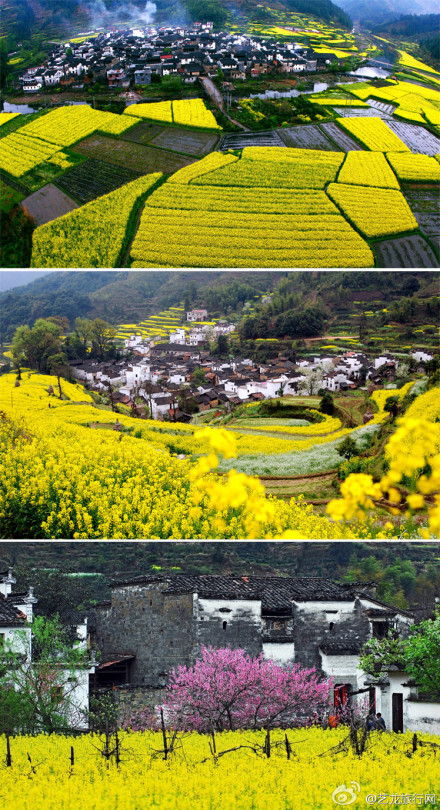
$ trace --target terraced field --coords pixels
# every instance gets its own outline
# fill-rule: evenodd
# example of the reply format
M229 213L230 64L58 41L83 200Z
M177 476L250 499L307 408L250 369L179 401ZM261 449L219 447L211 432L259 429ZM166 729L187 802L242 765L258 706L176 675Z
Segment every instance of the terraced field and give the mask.
M141 176L139 172L92 158L88 158L83 163L67 172L61 177L57 179L57 185L70 196L81 204L85 204L98 197L106 194Z
M172 152L168 152L162 149L156 149L136 143L111 138L101 135L93 135L75 145L75 151L79 154L99 160L103 160L109 163L144 174L158 171L170 174L194 161L190 157L182 156Z
M427 188L419 189L411 189L407 188L403 192L423 232L436 247L440 252L440 215L439 194L437 189L431 189Z
M280 137L288 147L307 149L317 149L327 151L334 151L338 149L333 142L324 134L319 126L314 124L310 125L281 129L279 133Z
M440 267L439 261L434 251L429 243L419 234L416 234L408 236L376 243L374 249L378 262L378 267L389 268L435 268Z

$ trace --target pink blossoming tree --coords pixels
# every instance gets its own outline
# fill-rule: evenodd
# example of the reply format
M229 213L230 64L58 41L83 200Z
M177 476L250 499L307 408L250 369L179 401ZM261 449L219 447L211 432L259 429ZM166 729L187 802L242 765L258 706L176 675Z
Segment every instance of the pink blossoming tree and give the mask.
M202 646L200 659L191 667L180 666L171 673L164 709L172 725L183 730L193 730L206 733L217 731L305 724L318 717L328 709L332 687L330 680L321 679L314 669L306 669L295 663L281 666L270 660L265 660L262 655L252 658L242 650L220 649Z

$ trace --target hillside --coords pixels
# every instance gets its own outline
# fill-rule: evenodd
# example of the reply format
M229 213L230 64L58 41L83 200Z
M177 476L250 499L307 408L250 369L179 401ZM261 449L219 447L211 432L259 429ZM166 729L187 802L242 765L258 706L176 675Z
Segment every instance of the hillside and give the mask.
M397 0L372 0L369 2L356 2L356 0L340 0L340 7L355 20L360 20L362 25L367 28L373 28L377 26L386 25L399 19L401 15L413 15L434 14L437 10L437 4L431 0L417 0L413 2L409 0L402 0L402 2L397 2Z
M13 3L8 0L0 0L1 19L0 34L9 36L11 45L21 40L29 40L40 36L56 38L70 36L87 30L101 28L155 25L187 25L195 21L212 21L217 29L228 25L256 20L267 21L273 18L273 13L291 11L314 16L322 20L335 22L347 28L351 27L351 21L342 8L329 0L287 0L275 3L270 9L252 0L239 0L235 3L228 0L184 0L179 5L169 0L159 0L155 3L146 3L142 0L134 0L128 4L121 4L108 0L97 3L84 3L79 0L18 0Z
M296 293L295 308L314 304L318 296L322 306L338 311L344 318L357 311L354 301L373 301L384 306L405 297L421 300L437 295L437 274L433 272L360 272L331 272L309 271L299 272L217 271L203 272L153 271L92 271L88 272L56 271L29 284L0 294L1 339L9 343L18 325L27 324L32 325L39 317L64 316L73 324L76 317L101 317L114 324L137 322L153 313L182 301L186 291L192 289L192 303L225 314L259 293L273 291L281 283L281 299ZM287 300L277 304L278 314L291 308Z
M76 575L69 587L71 606L92 605L95 601L109 599L109 583L111 579L123 576L135 576L154 570L169 573L180 571L190 574L326 577L338 580L351 579L374 580L379 584L378 596L394 602L399 591L403 591L404 598L413 606L428 606L440 592L440 572L436 547L428 544L358 543L283 543L271 544L258 542L210 543L161 543L139 544L107 543L25 544L0 542L0 571L13 564L18 582L17 587L25 587L29 584L37 585L36 592L42 607L48 597L42 586L49 576L48 571L60 571Z
M249 286L248 294L272 290L283 274L268 272L210 272L206 273L194 272L181 273L174 271L146 271L142 273L131 271L121 271L63 272L59 271L43 277L25 286L9 290L0 295L0 316L2 341L10 341L17 326L27 323L31 326L39 317L66 316L72 325L76 317L102 317L113 323L140 320L152 313L182 300L185 291L191 284L195 284L198 292L197 303L204 303L209 290L244 282Z

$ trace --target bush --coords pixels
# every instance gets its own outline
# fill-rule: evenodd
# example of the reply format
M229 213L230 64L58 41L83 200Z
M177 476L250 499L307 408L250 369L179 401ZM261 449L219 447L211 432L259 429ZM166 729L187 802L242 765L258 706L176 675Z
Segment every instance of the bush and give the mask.
M346 458L348 461L352 456L356 456L358 452L357 446L354 440L350 436L346 436L339 446L337 451L340 456Z
M323 395L319 406L319 410L323 413L331 416L334 412L334 403L333 398L330 392L326 391Z
M338 475L339 479L343 481L351 474L357 473L361 473L365 472L368 466L368 460L357 457L353 457L341 463L338 469Z

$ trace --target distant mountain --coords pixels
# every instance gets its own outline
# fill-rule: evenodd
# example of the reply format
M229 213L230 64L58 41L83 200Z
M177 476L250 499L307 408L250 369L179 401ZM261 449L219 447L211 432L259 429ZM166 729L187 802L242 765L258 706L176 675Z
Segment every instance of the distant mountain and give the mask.
M437 0L406 0L359 0L339 0L339 4L343 10L355 20L360 20L362 25L366 28L372 29L398 20L403 15L415 15L432 14L438 12L438 5Z
M8 290L0 295L0 336L3 343L11 340L17 327L24 324L32 325L37 318L55 316L66 316L72 327L76 317L101 317L112 323L134 323L188 298L192 306L205 306L212 312L223 314L240 311L244 302L263 292L276 291L280 300L279 312L285 311L287 305L283 299L293 295L298 305L304 308L318 300L331 309L343 300L350 310L352 300L359 297L388 303L403 297L430 297L437 294L438 275L434 272L374 271L363 272L285 271L136 271L125 270L121 271L54 271L24 286Z
M10 271L0 270L0 292L4 292L10 289L26 285L40 277L51 271L29 271L25 270L21 271L15 270Z
M440 14L422 14L418 15L414 14L405 15L401 14L398 20L395 20L389 23L383 24L374 29L373 33L377 34L381 33L385 34L389 34L401 37L408 37L413 38L418 35L439 33L440 27Z

